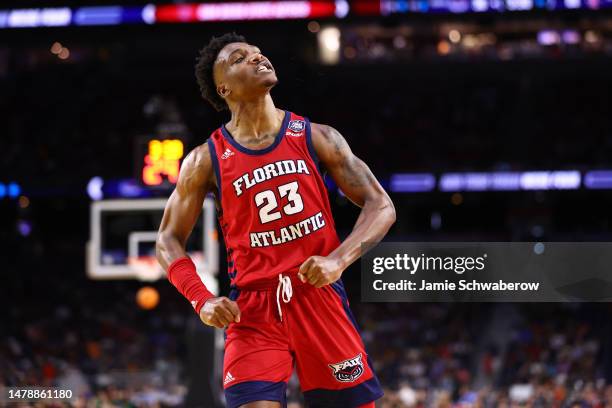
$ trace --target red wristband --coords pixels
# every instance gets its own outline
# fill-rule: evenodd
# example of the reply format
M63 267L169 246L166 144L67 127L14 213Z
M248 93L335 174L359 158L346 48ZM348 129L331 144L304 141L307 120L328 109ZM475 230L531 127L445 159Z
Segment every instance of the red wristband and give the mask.
M188 257L182 257L172 262L167 270L168 279L186 299L190 301L195 311L199 315L201 309L207 300L215 296L206 287L201 280L196 271L196 267L192 260Z

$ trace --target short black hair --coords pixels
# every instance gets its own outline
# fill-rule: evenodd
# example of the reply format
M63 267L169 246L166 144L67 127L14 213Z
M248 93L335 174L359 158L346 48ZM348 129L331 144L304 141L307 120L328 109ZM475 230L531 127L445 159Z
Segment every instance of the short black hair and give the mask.
M213 76L213 69L214 63L220 51L228 44L236 42L246 42L246 38L233 32L224 34L218 37L212 37L208 44L200 50L195 67L195 73L202 97L206 100L218 111L228 109L227 104L223 98L218 95Z

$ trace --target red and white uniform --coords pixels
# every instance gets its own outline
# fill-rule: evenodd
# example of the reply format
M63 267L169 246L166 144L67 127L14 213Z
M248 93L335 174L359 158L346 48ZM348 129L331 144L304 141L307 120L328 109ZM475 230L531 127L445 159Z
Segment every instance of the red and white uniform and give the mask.
M228 250L229 271L232 285L243 288L276 279L280 273L289 274L297 271L304 260L314 254L326 255L340 244L336 233L324 182L318 170L317 164L308 149L306 119L288 113L280 133L272 145L262 150L246 149L231 138L222 127L212 135L219 170L217 175L220 193L221 214L219 218Z
M347 301L342 281L318 289L297 279L298 268L311 255L326 256L341 244L336 233L326 189L311 139L310 122L305 118L286 111L280 131L271 146L260 150L248 149L235 141L224 126L214 132L208 142L218 186L216 197L220 206L219 219L228 252L228 271L233 289L230 298L236 300L241 310L241 323L231 323L227 330L224 370L224 384L228 407L236 407L254 400L275 400L285 404L285 389L295 363L305 397L311 407L357 407L381 397L382 392L371 368Z

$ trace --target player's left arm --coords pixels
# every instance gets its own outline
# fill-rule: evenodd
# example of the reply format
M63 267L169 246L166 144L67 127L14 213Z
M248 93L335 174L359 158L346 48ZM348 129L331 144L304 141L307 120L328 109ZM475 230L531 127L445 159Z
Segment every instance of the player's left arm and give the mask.
M325 257L319 256L312 256L305 261L300 268L299 273L303 281L307 281L316 287L320 287L334 282L340 278L343 271L362 255L361 250L361 244L365 242L376 243L382 239L396 219L395 210L393 203L388 195L365 163L354 155L343 136L335 129L327 125L312 124L312 141L314 149L319 159L343 193L355 204L361 208L360 214L352 231L339 247Z

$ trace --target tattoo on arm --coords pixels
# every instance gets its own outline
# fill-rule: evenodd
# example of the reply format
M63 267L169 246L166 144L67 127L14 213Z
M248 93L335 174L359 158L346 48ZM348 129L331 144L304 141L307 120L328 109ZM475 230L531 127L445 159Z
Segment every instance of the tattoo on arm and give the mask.
M362 209L350 235L329 255L341 260L344 269L362 255L362 242L374 243L380 241L395 220L395 212L393 204L389 197L378 181L364 162L354 155L346 141L339 132L329 126L321 125L314 125L312 135L313 146L320 160L346 197Z
M371 196L375 187L378 183L376 179L368 167L364 162L354 155L344 137L336 130L329 126L319 125L320 133L321 137L318 144L318 153L324 164L336 182L347 196L354 202L361 206L366 199Z
M354 163L349 163L345 161L343 165L343 176L348 184L352 187L358 188L363 187L372 183L375 179L371 172L360 159L354 158Z

